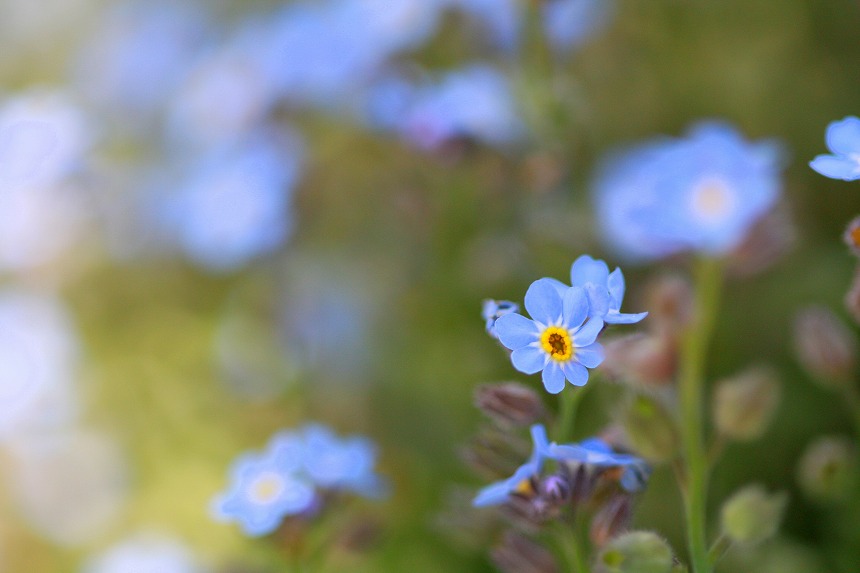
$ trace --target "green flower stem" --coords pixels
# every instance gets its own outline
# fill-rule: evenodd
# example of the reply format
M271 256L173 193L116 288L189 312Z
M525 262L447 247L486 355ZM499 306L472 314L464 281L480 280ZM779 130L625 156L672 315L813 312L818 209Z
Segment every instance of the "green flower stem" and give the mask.
M559 553L562 559L562 571L568 571L572 573L588 573L589 569L587 564L586 555L580 541L580 529L575 522L573 523L562 521L557 521L553 531Z
M720 263L712 259L701 259L696 263L695 276L696 293L694 321L684 334L681 350L679 377L679 389L684 460L686 467L686 487L683 492L687 523L688 545L693 573L711 573L713 569L708 553L706 538L706 506L709 466L704 443L704 371L708 345L712 335L722 282Z
M732 542L725 534L721 534L713 544L709 551L709 559L711 564L715 565L719 560L732 546Z
M580 387L566 387L562 392L560 398L560 406L557 424L556 440L560 443L565 443L571 441L573 437L573 432L578 406L588 387L588 385Z

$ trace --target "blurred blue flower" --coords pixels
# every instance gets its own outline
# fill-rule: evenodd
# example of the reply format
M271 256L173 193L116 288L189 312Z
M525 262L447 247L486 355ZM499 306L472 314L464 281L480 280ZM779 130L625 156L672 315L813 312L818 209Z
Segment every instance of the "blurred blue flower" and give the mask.
M274 447L261 454L246 454L238 458L231 467L232 482L228 490L214 499L211 507L213 515L219 521L237 521L248 536L258 536L270 533L277 529L284 517L299 514L310 508L316 499L316 493L312 481L294 470L295 459L285 455L284 447Z
M356 436L341 438L336 435L327 427L313 423L303 428L302 433L305 449L304 463L303 467L306 474L315 484L324 489L351 491L369 497L379 497L385 493L385 483L374 471L377 453L374 444L367 438Z
M102 554L87 561L83 566L82 573L203 573L204 569L198 564L197 560L188 548L176 540L153 533L141 533L127 539L111 547Z
M647 316L648 312L633 314L620 313L620 309L625 292L625 283L622 271L618 267L610 274L606 263L602 260L596 260L587 255L582 255L573 264L571 268L571 285L581 287L585 290L588 298L590 315L601 319L608 324L631 324L639 322Z
M532 455L527 462L518 468L510 478L492 484L482 489L473 500L473 506L478 507L497 505L505 502L512 493L532 493L531 478L536 476L542 471L544 460L551 455L545 427L540 424L535 424L530 428L533 445Z
M644 489L651 470L645 461L633 455L616 453L607 442L597 437L591 437L576 443L559 445L554 443L548 447L549 456L557 460L575 462L598 468L618 468L622 471L619 481L622 488L631 493Z
M482 317L485 321L485 327L488 334L492 337L498 339L498 335L495 328L495 324L498 318L507 314L519 312L519 305L510 301L499 301L491 299L487 299L483 301L482 313Z
M474 64L446 74L437 84L425 86L417 91L413 102L407 109L399 125L400 132L406 140L423 149L435 149L452 139L461 138L472 138L488 145L501 146L515 142L524 132L524 126L520 118L515 97L507 77L490 66Z
M503 50L513 52L519 44L524 15L522 3L517 0L449 0L451 6L462 12L487 33L490 43Z
M250 139L234 144L221 146L206 153L195 165L192 172L166 207L165 216L182 249L193 260L215 271L229 271L247 263L252 259L272 252L282 244L292 230L292 218L289 207L293 187L298 179L301 162L301 146L296 137L282 134L259 133Z
M558 52L575 49L586 42L608 25L614 10L614 2L610 0L549 0L542 4L544 29L550 44Z
M810 162L810 167L819 173L829 178L840 179L848 181L860 179L860 118L849 116L841 120L832 122L828 126L826 132L826 143L832 154L828 155L819 155Z
M561 392L564 388L566 379L576 386L583 386L588 380L588 368L595 368L604 360L603 348L596 340L604 325L603 319L595 317L589 318L588 298L584 289L576 286L560 290L558 281L551 279L539 279L530 286L525 297L525 306L533 320L516 313L505 314L496 321L496 331L502 344L513 351L511 355L512 363L516 369L527 374L533 374L542 370L543 384L547 391L554 394Z
M726 253L739 244L756 221L774 206L780 195L781 152L773 142L751 143L744 140L735 129L724 123L706 122L695 125L685 138L656 140L610 158L600 171L595 183L597 210L605 238L620 254L635 259L654 259L687 250L693 250L716 256Z

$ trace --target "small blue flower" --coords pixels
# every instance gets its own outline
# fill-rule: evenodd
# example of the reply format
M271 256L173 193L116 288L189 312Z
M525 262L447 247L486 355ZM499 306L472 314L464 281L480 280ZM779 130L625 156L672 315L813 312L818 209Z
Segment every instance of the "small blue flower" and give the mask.
M237 459L231 468L232 484L228 491L215 499L212 505L212 511L215 518L221 521L236 521L249 536L260 536L273 532L286 516L299 514L311 507L316 497L313 482L291 470L295 461L284 455L283 449L275 447L262 454L246 454Z
M325 426L315 424L306 426L302 432L305 450L303 468L308 477L321 488L336 490L347 490L370 497L378 497L384 494L386 488L384 482L374 471L377 452L372 442L366 438L355 436L340 438Z
M607 442L597 437L591 437L578 443L558 445L554 443L549 446L548 450L549 456L560 461L572 461L599 468L618 468L622 471L619 481L622 488L629 492L635 492L644 489L651 470L647 463L633 455L615 453Z
M612 0L549 0L543 4L543 25L550 44L558 51L573 50L586 42L608 25L612 15L614 6Z
M603 260L596 260L587 255L582 255L573 264L571 268L571 282L573 286L583 287L588 297L590 315L601 319L608 324L631 324L639 322L647 316L648 312L633 314L620 313L620 309L625 292L625 282L621 268L617 268L610 274L607 265Z
M576 286L560 290L558 281L551 279L539 279L530 286L525 297L525 306L532 319L511 312L497 319L495 327L502 344L513 351L511 357L514 367L521 372L531 374L543 370L542 379L547 391L556 395L564 389L566 379L576 386L583 386L588 380L588 368L595 368L604 360L603 348L596 340L604 325L603 319L589 316L588 298L584 289Z
M492 337L498 339L498 335L495 329L495 323L500 317L510 313L515 313L519 311L519 305L510 301L503 300L499 301L491 299L487 299L483 301L482 316L486 323L485 327L488 334Z
M826 143L832 154L828 155L819 155L810 162L810 167L826 177L848 181L860 179L860 118L853 116L849 116L839 121L831 122L828 126L826 132Z
M516 493L528 493L532 490L530 478L538 475L542 469L544 461L549 455L550 444L548 441L545 427L540 424L534 424L531 428L533 447L532 455L527 462L518 468L510 478L492 484L482 489L472 502L474 507L482 507L501 504L505 502L509 495Z

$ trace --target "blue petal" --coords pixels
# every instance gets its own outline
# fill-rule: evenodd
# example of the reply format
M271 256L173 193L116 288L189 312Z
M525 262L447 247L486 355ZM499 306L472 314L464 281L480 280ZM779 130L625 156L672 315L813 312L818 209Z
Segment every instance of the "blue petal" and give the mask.
M543 370L542 378L545 389L552 394L558 394L564 389L565 383L565 374L555 361L550 361Z
M525 296L525 306L532 318L544 324L557 324L560 320L562 316L562 299L556 285L557 282L552 279L539 279L530 286Z
M539 336L539 332L536 324L531 320L521 315L515 313L511 313L502 316L497 319L495 323L495 331L499 339L504 346L510 349L517 349L527 345L536 340Z
M511 355L511 359L514 366L517 370L526 374L533 374L544 368L548 356L541 350L533 346L526 346L513 351Z
M501 504L505 502L509 496L510 490L507 480L494 483L480 490L472 502L473 507L482 507Z
M603 362L604 358L604 354L603 347L598 343L594 343L590 345L576 349L575 359L583 365L589 368L595 368Z
M819 155L810 162L810 168L827 177L835 179L840 179L848 181L860 178L860 163L849 159L831 155Z
M604 322L607 324L632 324L637 323L644 319L648 314L648 312L638 313L621 313L610 311L604 318Z
M860 119L853 116L848 116L842 120L833 122L828 125L826 132L826 142L828 147L832 152L843 155L856 154L860 153Z
M563 319L562 323L568 328L575 328L581 325L587 318L589 311L588 299L584 290L580 287L569 287L564 294L563 305Z
M574 361L569 361L563 365L564 375L574 386L583 386L587 383L588 377L588 371L584 366Z
M584 347L594 343L604 326L604 321L599 318L590 318L582 327L573 334L573 342L577 349L577 353L579 347Z
M584 286L588 283L592 283L598 286L606 287L609 272L606 263L601 260L596 260L588 255L581 255L573 264L571 268L571 284L574 286Z
M620 268L616 268L608 277L608 289L611 300L610 310L620 310L625 293L625 282L623 274Z
M537 458L542 457L547 453L549 447L549 443L545 427L541 424L535 424L531 426L530 431L534 449L532 457L533 461Z
M592 437L583 440L580 442L580 446L587 450L603 453L612 454L612 449L603 439L596 437Z
M563 297L569 286L560 281L556 279L550 278L545 278L540 280L542 280L552 284L556 289L560 297Z
M550 453L551 457L557 460L572 461L584 461L587 457L587 453L579 444L565 444L561 445L555 444L550 445Z

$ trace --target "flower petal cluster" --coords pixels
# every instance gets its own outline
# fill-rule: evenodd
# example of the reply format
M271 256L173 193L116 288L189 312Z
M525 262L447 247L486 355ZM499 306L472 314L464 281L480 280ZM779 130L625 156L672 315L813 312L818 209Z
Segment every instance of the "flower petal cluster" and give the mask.
M581 255L573 264L571 268L571 285L582 287L587 295L591 314L600 318L607 324L631 324L639 322L647 316L647 312L632 314L621 313L620 309L626 289L624 277L621 268L617 268L610 274L607 264L602 260L596 260L588 255Z
M511 495L531 496L536 494L534 486L535 480L540 476L546 461L551 460L568 466L581 465L600 471L614 468L620 471L619 484L627 493L634 493L645 488L651 469L645 461L633 455L617 453L603 440L597 437L589 438L578 443L560 444L548 442L545 427L539 423L531 427L533 451L528 461L517 469L510 478L494 483L482 489L473 500L473 506L480 507L498 505L506 502Z
M506 314L498 319L495 324L496 331L502 344L513 351L511 355L512 363L516 369L527 374L543 371L542 377L544 386L549 393L557 394L565 388L565 379L577 386L583 386L588 380L588 368L596 368L603 360L603 348L596 340L604 325L602 318L589 316L588 296L582 287L572 287L561 289L557 280L543 278L532 283L525 296L525 306L532 319L513 313Z
M809 164L811 168L826 177L848 181L860 179L860 118L853 116L849 116L837 121L831 122L828 126L826 132L826 144L832 154L817 155Z
M306 514L315 509L325 491L347 491L371 497L381 496L385 489L383 481L374 471L376 449L370 440L357 436L340 438L324 425L311 424L297 431L284 431L276 434L262 453L246 453L236 460L231 469L231 487L212 501L212 515L219 521L237 521L248 536L259 536L273 532L287 516Z
M686 137L675 139L666 138L653 141L610 157L599 172L594 185L599 219L606 241L621 254L633 259L649 260L691 250L711 255L722 255L739 245L755 222L775 205L781 191L780 175L781 155L779 147L772 142L748 142L730 125L719 122L704 122L694 126Z
M485 321L485 327L488 334L492 337L498 339L498 335L495 329L495 323L500 317L507 314L519 312L519 305L510 301L502 300L484 299L482 309L482 317Z

